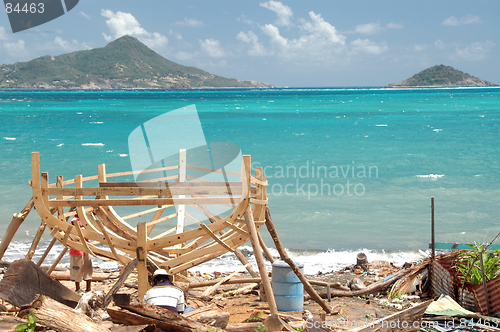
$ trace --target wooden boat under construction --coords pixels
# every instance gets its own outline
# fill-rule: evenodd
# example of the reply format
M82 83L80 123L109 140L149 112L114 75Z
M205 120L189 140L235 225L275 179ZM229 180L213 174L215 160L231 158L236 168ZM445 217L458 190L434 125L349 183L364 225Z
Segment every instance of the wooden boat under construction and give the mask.
M266 190L267 182L263 176L261 168L257 168L255 174L251 174L251 158L248 154L242 157L241 172L235 172L197 167L186 162L186 152L182 149L179 154L179 164L145 170L141 174L157 172L173 172L177 174L140 181L126 182L134 175L134 171L108 174L104 164L98 166L98 175L85 177L78 175L72 180L65 180L59 175L54 183L50 183L48 173L40 171L40 157L38 152L32 152L32 179L30 183L34 195L22 214L16 214L0 245L0 259L20 224L33 205L42 221L26 259L31 259L44 232L48 230L54 238L37 265L42 263L56 241L62 243L66 249L73 248L104 260L113 260L125 265L134 259L138 260L139 286L139 296L148 289L147 280L148 267L167 269L170 273L175 274L213 259L225 253L236 251L238 247L252 239L251 232L253 228L261 242L259 230L264 223L267 201ZM190 175L190 171L209 174L223 174L225 181L215 182ZM153 236L153 230L163 223L177 219L176 225ZM185 211L188 206L205 215L205 220L199 220ZM229 210L224 217L213 211L212 206L222 206ZM81 219L81 227L76 227L67 221L76 214ZM120 216L116 209L135 207L135 212ZM64 250L53 265L52 270L64 255ZM186 221L195 226L190 229L185 229ZM175 212L167 213L173 206ZM237 180L228 181L229 176Z

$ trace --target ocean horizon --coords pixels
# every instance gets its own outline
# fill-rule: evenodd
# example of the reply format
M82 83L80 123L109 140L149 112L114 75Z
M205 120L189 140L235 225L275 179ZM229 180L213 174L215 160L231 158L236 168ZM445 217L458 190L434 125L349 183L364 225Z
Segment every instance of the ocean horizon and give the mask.
M323 87L315 88L204 89L184 90L0 90L0 198L0 234L4 234L14 213L20 212L31 197L31 152L40 151L41 170L49 172L49 182L54 182L58 174L69 180L79 173L85 176L97 175L97 165L105 163L109 173L132 170L127 139L135 128L158 116L194 104L207 142L229 142L240 146L242 154L251 154L253 167L262 167L269 182L268 193L270 211L283 244L300 259L319 260L315 268L335 269L334 261L360 251L401 260L420 255L419 250L427 250L430 239L430 198L435 196L436 242L490 242L499 231L500 199L500 134L500 88L447 88ZM6 258L23 257L41 221L33 210L16 235ZM273 243L264 227L261 232L268 247ZM311 252L315 259L302 257Z

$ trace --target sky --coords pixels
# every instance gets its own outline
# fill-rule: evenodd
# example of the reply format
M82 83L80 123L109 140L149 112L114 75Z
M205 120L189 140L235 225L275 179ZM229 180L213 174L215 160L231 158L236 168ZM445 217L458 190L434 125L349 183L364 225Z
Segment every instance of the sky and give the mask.
M255 1L251 0L81 0L72 10L56 19L28 30L13 33L6 12L0 13L0 62L9 64L46 55L55 55L82 50L102 47L123 35L130 35L140 40L163 57L183 65L194 66L215 74L236 79L266 82L279 87L314 87L381 86L402 81L425 69L438 64L448 65L477 77L500 84L500 19L500 1L426 0L413 1L409 0L384 1L364 0Z

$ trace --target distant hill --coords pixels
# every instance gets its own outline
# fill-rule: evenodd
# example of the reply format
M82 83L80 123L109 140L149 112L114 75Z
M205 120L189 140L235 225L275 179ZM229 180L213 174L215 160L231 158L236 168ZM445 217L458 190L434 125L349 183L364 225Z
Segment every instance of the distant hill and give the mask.
M0 65L0 88L81 88L85 89L102 88L188 88L211 87L270 87L270 84L253 81L244 81L218 76L196 68L181 65L164 58L133 37L125 36L115 40L104 47L65 54L57 56L43 56L27 62L20 62L9 65Z
M470 87L487 86L494 86L497 84L477 78L462 72L450 66L446 66L441 64L429 68L422 71L408 79L396 84L389 84L388 87L408 87L431 86L466 86Z

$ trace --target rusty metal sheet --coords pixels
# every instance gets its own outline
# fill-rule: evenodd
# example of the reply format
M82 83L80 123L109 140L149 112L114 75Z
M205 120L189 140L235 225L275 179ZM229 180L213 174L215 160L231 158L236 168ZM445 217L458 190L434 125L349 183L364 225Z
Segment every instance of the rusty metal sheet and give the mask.
M500 279L498 276L497 278L490 280L486 283L490 307L490 314L495 314L500 313ZM479 309L483 315L487 315L486 298L484 294L484 288L482 284L480 285L475 285L473 289Z
M453 298L454 296L453 282L449 271L442 266L440 261L434 261L432 266L433 270L431 284L433 293L438 296L441 295L447 295Z

